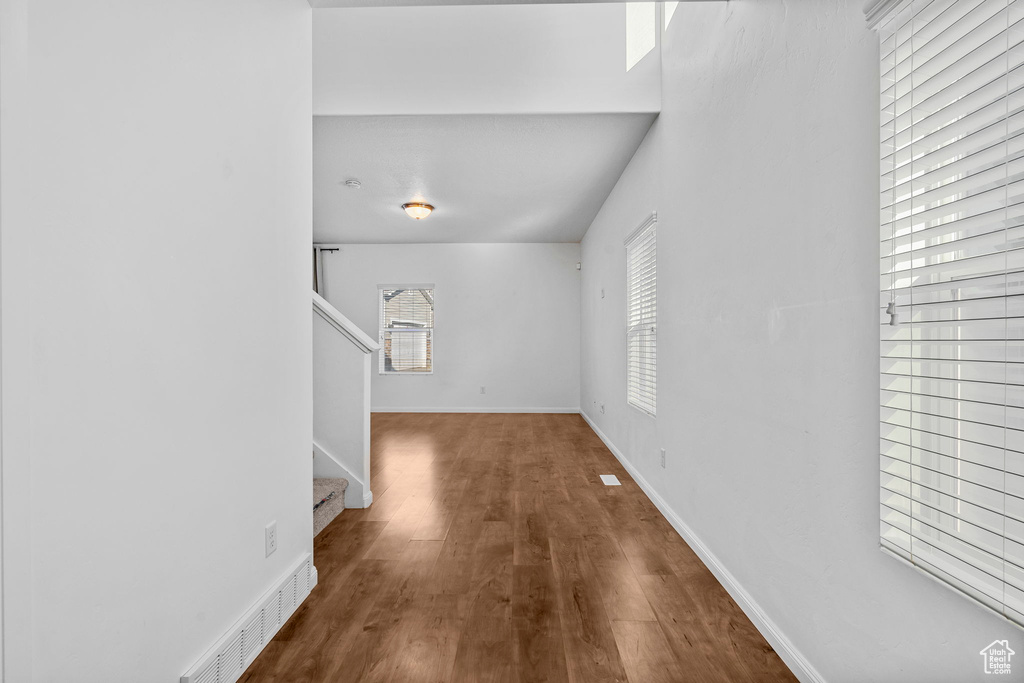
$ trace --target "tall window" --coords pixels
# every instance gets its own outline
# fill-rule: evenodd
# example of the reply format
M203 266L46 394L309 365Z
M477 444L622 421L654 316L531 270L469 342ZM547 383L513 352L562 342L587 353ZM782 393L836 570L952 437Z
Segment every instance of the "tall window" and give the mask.
M626 239L627 291L627 403L652 416L656 415L656 334L657 312L656 271L656 213L652 215Z
M381 345L379 356L379 373L384 374L428 374L433 372L432 354L433 348L434 304L434 293L433 284L402 286L382 285L378 287L379 305L379 341Z
M891 3L879 26L881 51L881 129L880 314L881 345L880 538L882 548L1015 622L1024 625L1024 106L1024 68L1020 50L1024 37L1024 5L1003 0L907 0Z
M646 56L652 52L657 46L657 4L653 2L630 2L624 4L626 16L625 20L626 32L625 41L626 71L628 72Z

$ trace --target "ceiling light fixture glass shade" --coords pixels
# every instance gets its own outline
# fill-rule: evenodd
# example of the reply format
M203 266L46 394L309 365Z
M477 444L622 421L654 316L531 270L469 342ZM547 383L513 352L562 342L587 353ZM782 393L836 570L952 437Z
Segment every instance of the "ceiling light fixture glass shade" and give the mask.
M418 220L425 218L434 210L434 206L424 203L406 203L401 206L410 217Z

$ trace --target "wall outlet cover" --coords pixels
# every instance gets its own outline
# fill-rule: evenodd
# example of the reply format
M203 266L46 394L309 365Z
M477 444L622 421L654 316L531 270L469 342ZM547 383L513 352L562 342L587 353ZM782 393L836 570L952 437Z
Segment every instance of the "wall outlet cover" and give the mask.
M265 528L265 548L266 556L268 557L276 551L277 547L277 533L276 520L268 524Z

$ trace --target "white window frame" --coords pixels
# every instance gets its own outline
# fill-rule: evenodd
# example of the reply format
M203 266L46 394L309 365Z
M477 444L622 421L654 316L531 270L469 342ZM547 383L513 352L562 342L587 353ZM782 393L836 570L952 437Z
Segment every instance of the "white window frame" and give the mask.
M1021 73L999 49L1020 37L1020 10L1004 0L957 4L954 0L873 0L865 9L869 25L880 30L881 155L880 278L881 379L880 424L880 544L882 551L1020 627L1024 627L1024 563L1020 485L1008 481L1021 478L1021 430L1007 416L1018 405L1007 398L1008 391L1020 392L1021 382L1012 378L1010 368L1019 364L1005 347L1023 338L1009 300L1018 298L1021 275L1019 238L1010 239L1022 214L1010 191L1016 184L1022 118L1008 104L1020 95L1008 85ZM978 198L1003 198L982 210L970 202ZM984 242L1002 234L1003 242Z
M398 328L384 328L381 316L383 302L382 298L384 290L394 290L398 289L411 290L430 290L432 300L436 300L436 286L432 283L414 283L412 284L378 284L377 289L378 331L378 342L380 346L378 361L378 375L391 377L408 376L412 377L433 375L436 369L435 344L436 308L433 309L434 326L429 327L404 329ZM417 372L385 370L385 333L399 334L427 332L431 350L430 355L430 370Z
M626 287L625 301L626 305L625 316L626 330L625 343L626 383L625 391L627 405L651 417L656 417L657 395L657 278L656 264L657 236L657 212L653 213L625 239ZM631 260L635 249L644 248L649 244L651 249L650 260L646 265L651 271L646 277L650 282L652 292L647 295L653 298L653 313L635 322L634 305L639 305L639 298L633 298L636 293ZM634 374L634 364L641 361L633 357L633 342L642 335L650 342L640 352L644 363L651 370L648 378L638 372Z

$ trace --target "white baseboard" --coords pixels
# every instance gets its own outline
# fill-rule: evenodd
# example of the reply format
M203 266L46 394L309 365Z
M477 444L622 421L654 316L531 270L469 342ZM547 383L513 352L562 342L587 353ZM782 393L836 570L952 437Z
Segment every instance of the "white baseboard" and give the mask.
M700 558L769 643L802 683L826 683L820 674L778 627L730 572L692 530L667 503L624 455L598 427L584 411L580 409L580 414L680 535Z
M519 407L445 407L441 408L431 407L375 407L371 409L371 413L487 413L491 414L526 413L536 413L577 414L581 412L578 407L571 408L534 407L527 408Z
M242 674L309 594L318 581L318 573L312 563L312 556L308 552L232 626L180 679L180 683L235 683Z
M371 490L366 490L366 491L363 497L363 509L368 508L371 506L373 499L373 495Z
M314 455L313 472L314 478L324 477L331 478L345 478L349 483L345 496L345 507L355 509L368 507L365 501L367 489L361 477L357 476L336 457L313 439L312 444Z

